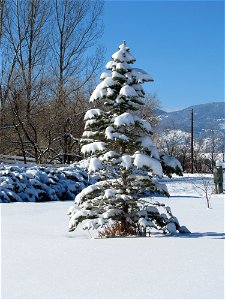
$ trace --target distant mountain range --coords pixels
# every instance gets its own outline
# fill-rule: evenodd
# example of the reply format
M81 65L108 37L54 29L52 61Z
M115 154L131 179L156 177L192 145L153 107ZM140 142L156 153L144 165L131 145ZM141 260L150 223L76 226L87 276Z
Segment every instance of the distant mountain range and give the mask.
M194 134L197 135L207 134L208 130L216 130L221 131L225 133L225 102L213 102L211 103L203 104L191 106L181 110L177 111L168 112L161 110L157 110L156 113L159 118L159 125L160 129L167 129L165 128L174 129L179 129L186 132L190 132L191 124L191 110L193 107L194 117Z

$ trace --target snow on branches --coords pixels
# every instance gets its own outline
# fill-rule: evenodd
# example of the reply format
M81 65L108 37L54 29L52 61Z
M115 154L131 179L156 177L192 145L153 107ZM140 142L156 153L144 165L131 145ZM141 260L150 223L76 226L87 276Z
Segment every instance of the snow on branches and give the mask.
M153 81L152 77L142 70L131 66L136 60L124 42L112 56L112 60L105 66L111 73L102 73L100 77L101 83L97 85L90 98L90 102L96 102L95 106L99 105L100 109L90 109L84 116L85 130L81 141L82 145L81 152L87 156L91 156L88 172L100 174L100 181L86 188L76 196L74 205L68 212L70 217L69 230L73 232L81 222L84 229L97 229L102 228L107 232L118 227L121 235L134 234L145 234L147 228L161 231L165 233L179 231L181 227L169 208L164 205L150 201L151 197L157 194L169 196L166 186L158 181L166 170L167 176L175 172L181 174L182 168L178 161L164 155L160 155L151 138L152 130L150 123L139 116L138 110L143 103L144 91L142 87L142 83Z
M23 167L15 165L2 165L0 168L0 203L15 202L37 202L48 201L71 200L85 187L89 184L86 172L80 168L75 166L71 166L58 168L35 166L29 166Z

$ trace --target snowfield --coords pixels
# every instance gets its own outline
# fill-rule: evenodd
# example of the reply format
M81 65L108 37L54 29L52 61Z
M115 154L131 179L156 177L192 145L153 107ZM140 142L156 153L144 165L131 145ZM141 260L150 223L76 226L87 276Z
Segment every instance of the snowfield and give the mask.
M193 233L189 235L174 235L160 236L159 234L144 238L129 238L91 239L88 232L79 230L68 234L68 221L67 212L72 203L71 201L61 202L31 203L13 203L1 204L1 245L1 269L2 299L60 299L111 298L134 299L138 298L159 299L224 299L224 195L212 195L210 202L213 209L207 209L206 199L202 195L198 194L193 186L192 181L201 183L201 178L186 176L182 178L174 177L167 185L172 198L157 197L169 206L182 225L186 226Z

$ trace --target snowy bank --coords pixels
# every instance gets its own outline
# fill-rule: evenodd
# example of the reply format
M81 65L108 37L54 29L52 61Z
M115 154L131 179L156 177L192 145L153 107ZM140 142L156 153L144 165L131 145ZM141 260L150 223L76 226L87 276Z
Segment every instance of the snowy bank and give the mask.
M73 200L77 193L78 193L89 184L87 173L77 166L72 166L57 168L51 167L31 166L7 165L0 165L0 203L19 202L37 202L48 201L69 200Z

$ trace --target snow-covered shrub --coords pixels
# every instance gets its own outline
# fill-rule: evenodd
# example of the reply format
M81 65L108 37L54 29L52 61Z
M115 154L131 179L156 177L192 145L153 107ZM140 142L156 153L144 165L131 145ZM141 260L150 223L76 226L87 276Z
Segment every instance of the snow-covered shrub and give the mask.
M24 202L22 201L31 202L51 201L66 200L70 200L74 199L75 195L88 185L87 173L77 167L73 166L60 168L42 167L38 166L28 167L22 167L11 165L2 165L0 168L0 202Z
M138 234L146 233L146 228L152 228L166 232L179 231L180 225L168 207L148 201L142 198L160 194L169 196L166 186L159 182L164 173L169 176L173 173L182 174L182 167L177 159L159 153L153 142L151 136L153 132L150 123L135 113L144 102L144 91L141 84L153 80L146 72L140 69L130 67L135 60L124 42L112 56L112 61L107 63L106 68L111 73L103 73L100 78L101 82L93 92L90 98L90 102L98 102L100 108L90 109L85 115L85 130L82 137L82 153L86 156L91 157L88 169L89 173L100 173L100 181L84 189L75 197L75 205L71 207L68 213L70 217L69 230L72 231L76 229L79 223L83 223L83 229L87 229L110 228L114 231L115 221L117 229L119 222L121 228L129 228L129 231ZM163 208L163 212L158 211L157 206Z

